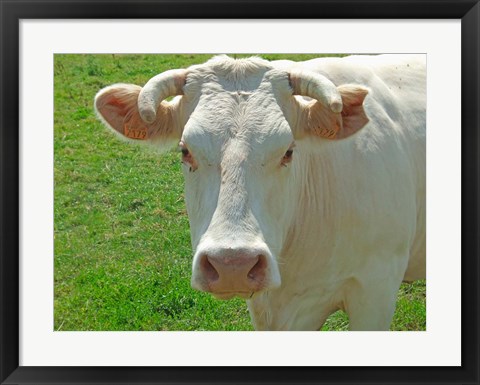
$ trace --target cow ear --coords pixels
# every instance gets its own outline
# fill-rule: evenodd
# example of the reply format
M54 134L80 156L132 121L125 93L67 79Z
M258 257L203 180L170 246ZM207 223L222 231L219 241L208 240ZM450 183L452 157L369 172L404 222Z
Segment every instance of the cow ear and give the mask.
M364 100L368 93L367 88L355 85L348 84L337 87L337 88L342 98L343 108L341 115L342 125L335 138L339 139L347 137L353 134L365 126L369 120L366 114L363 106Z
M103 89L96 95L94 104L97 112L102 121L117 134L124 138L134 141L161 141L180 138L180 134L174 125L173 112L173 108L166 102L162 102L157 111L156 118L152 123L146 123L140 116L137 103L139 94L142 88L139 86L131 84L116 84Z
M368 89L358 85L347 84L336 87L342 99L343 108L340 113L335 113L318 102L314 102L307 108L307 131L314 135L329 139L342 139L350 136L365 126L369 120L366 114L363 106L364 100L368 93Z

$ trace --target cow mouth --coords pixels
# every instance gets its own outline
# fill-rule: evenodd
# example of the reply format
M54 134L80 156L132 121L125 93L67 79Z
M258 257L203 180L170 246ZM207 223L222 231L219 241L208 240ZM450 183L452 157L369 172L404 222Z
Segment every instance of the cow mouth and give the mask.
M211 292L212 295L216 298L222 300L226 300L231 299L235 297L239 297L243 299L247 299L251 298L254 294L256 292L250 291L244 291L236 292L231 291L233 292Z

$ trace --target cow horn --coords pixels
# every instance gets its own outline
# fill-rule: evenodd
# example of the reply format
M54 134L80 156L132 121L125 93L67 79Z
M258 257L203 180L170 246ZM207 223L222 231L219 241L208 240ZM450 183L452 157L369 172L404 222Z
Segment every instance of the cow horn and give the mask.
M140 115L143 120L148 123L152 123L156 118L157 109L162 100L170 96L181 95L183 94L183 87L185 84L187 71L183 69L176 69L164 72L150 79L141 90L138 99L138 106Z
M289 75L289 79L294 95L298 95L307 96L317 100L324 105L328 107L335 113L340 113L343 108L342 98L335 85L328 79L322 75L309 70L292 70Z

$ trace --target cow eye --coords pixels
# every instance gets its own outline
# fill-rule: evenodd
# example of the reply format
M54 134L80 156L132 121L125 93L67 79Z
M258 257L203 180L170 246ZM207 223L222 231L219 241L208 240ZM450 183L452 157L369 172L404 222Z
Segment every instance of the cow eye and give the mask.
M186 146L184 142L181 141L179 144L179 148L181 153L182 153L182 163L188 166L190 171L194 171L197 169L197 165L192 155L189 150Z
M292 161L293 153L293 148L289 148L284 155L282 159L282 165L285 166L290 162Z
M187 147L183 141L182 140L179 144L179 149L182 154L182 161L191 156L190 152Z

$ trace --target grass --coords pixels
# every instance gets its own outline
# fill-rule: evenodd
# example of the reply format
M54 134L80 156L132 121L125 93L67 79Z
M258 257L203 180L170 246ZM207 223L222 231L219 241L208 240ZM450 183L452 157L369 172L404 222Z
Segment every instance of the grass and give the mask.
M125 144L105 129L95 116L93 110L93 97L102 87L119 82L143 84L151 77L165 70L184 67L206 61L212 55L55 55L54 65L55 77L54 149L55 153L55 197L54 330L253 330L244 300L219 301L206 294L190 289L191 254L189 230L183 195L183 183L178 153L170 152L160 155L144 147ZM402 285L392 330L425 330L425 282L419 282L412 285ZM327 322L322 330L346 330L349 321L344 313L335 313ZM261 55L267 59L292 58L292 55ZM293 60L305 60L316 55L296 55Z

